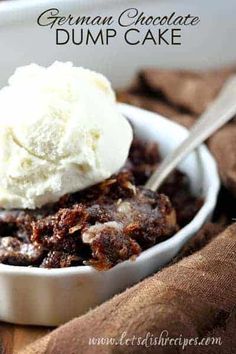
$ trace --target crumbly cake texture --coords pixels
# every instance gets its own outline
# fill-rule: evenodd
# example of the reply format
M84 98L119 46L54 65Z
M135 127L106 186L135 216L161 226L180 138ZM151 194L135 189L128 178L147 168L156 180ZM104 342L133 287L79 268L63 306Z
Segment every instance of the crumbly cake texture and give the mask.
M127 259L134 259L144 250L170 237L180 228L190 221L202 205L202 201L191 195L188 178L179 171L175 171L169 178L158 194L142 187L160 161L160 158L157 145L153 143L145 143L139 140L135 139L132 145L127 163L119 173L99 184L77 193L66 195L60 199L58 203L33 211L5 211L1 213L0 228L0 262L11 265L30 266L35 266L47 268L57 268L81 265L91 265L100 270L106 270Z

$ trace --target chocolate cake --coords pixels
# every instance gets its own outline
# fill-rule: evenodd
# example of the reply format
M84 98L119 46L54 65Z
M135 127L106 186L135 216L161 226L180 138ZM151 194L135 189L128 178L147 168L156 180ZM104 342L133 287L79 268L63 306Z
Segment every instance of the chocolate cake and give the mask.
M169 178L158 193L145 189L143 185L160 162L160 158L157 145L153 143L145 143L135 138L132 145L127 163L119 173L99 184L77 193L63 196L57 203L35 210L2 211L0 218L0 262L5 264L23 266L34 266L46 268L59 268L80 265L91 265L100 270L106 270L127 259L134 259L144 250L170 237L181 227L187 224L194 216L202 205L202 201L191 194L188 177L179 171L175 171Z

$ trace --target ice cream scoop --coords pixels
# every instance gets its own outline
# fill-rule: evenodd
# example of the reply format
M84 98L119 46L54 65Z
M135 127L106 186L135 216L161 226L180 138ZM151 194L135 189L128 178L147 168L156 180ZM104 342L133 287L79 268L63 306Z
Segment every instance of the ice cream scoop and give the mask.
M115 95L108 80L101 74L79 67L75 67L70 63L56 62L47 68L34 64L19 68L9 80L9 85L0 90L0 207L9 209L18 208L28 208L33 209L52 202L56 202L64 194L78 191L102 181L118 171L126 161L132 139L132 129L129 123L119 112L116 105Z

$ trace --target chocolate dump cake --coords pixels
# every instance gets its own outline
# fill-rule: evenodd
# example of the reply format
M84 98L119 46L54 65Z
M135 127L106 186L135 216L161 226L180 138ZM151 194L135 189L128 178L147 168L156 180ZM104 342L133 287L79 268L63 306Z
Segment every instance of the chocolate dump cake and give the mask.
M91 265L100 270L107 270L122 261L134 258L144 250L168 238L191 220L202 205L202 201L191 194L188 178L179 171L175 171L169 178L159 193L155 193L142 187L160 161L160 158L157 145L153 143L144 143L136 138L132 144L127 163L119 173L99 184L76 193L66 195L53 205L30 211L28 210L2 211L0 223L0 262L8 265L35 266L49 268L56 268L80 265Z

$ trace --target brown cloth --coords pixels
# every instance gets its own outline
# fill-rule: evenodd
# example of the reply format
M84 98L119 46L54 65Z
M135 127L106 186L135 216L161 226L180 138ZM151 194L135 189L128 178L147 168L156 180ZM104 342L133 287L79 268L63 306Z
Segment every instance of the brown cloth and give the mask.
M222 180L225 186L236 196L236 124L230 124L222 129L211 138L209 142L209 146L217 161Z
M157 337L167 329L169 337L198 338L213 336L221 337L222 345L211 345L199 347L189 345L185 349L185 353L236 353L235 323L236 287L236 224L234 224L216 237L212 238L221 228L210 225L204 228L194 240L194 244L200 246L213 238L205 247L190 256L186 257L133 287L83 316L66 324L24 350L24 354L65 354L79 353L88 354L99 353L103 354L110 353L182 353L182 346L159 345L147 347L134 341L132 345L124 345L125 338L141 337L143 340L148 334ZM123 345L89 345L90 338L114 338L119 341L122 336Z
M199 72L193 72L181 70L167 70L147 69L140 72L139 76L141 81L150 92L157 94L161 92L168 102L170 102L177 107L185 109L194 114L199 115L204 111L205 111L209 103L216 97L225 81L232 73L231 69L216 70L205 72L204 74Z
M198 116L205 111L211 101L216 97L226 80L235 72L235 68L222 69L204 72L196 72L181 70L143 69L137 76L133 84L127 89L118 91L117 96L119 101L129 103L145 109L147 109L163 115L189 128Z

